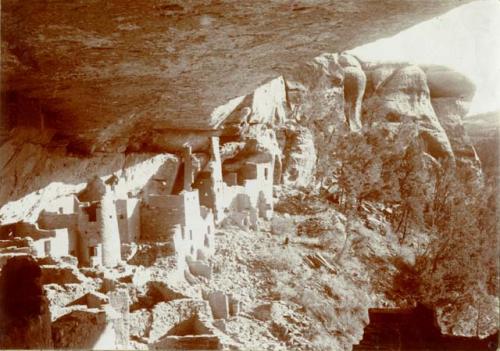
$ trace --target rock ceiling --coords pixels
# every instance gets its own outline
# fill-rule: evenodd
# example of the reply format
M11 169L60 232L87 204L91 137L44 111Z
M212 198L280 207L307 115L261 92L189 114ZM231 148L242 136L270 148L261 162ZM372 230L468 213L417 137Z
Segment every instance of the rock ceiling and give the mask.
M323 52L337 52L393 34L417 23L443 13L468 1L451 0L429 1L372 1L368 0L296 1L267 0L245 1L228 0L213 1L88 0L72 1L4 0L2 4L2 78L3 118L10 118L10 126L18 124L38 125L43 114L44 125L57 129L68 135L91 134L128 120L145 121L143 127L160 129L164 128L209 129L210 115L214 108L237 96L246 94L265 81L276 76L296 63L304 62Z

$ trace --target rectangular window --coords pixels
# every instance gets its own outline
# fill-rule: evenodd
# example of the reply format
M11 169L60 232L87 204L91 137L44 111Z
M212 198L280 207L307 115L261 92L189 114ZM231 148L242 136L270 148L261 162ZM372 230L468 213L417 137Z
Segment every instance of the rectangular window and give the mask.
M95 246L90 247L88 248L89 252L89 257L97 256L97 247Z
M268 180L268 168L264 168L264 176L265 180Z

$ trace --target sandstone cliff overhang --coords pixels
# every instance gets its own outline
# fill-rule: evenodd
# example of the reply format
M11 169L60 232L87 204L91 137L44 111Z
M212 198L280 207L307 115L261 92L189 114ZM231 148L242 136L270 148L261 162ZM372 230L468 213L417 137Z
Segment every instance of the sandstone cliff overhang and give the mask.
M232 99L249 93L261 83L277 76L293 63L308 61L322 52L338 52L397 32L421 21L438 15L468 1L444 0L437 2L398 1L389 3L348 1L318 1L271 2L260 0L249 3L240 1L195 1L187 4L181 1L132 1L44 2L8 0L2 2L2 110L3 126L23 125L52 127L71 138L83 135L90 139L99 138L105 140L123 125L153 128L211 129L214 108Z

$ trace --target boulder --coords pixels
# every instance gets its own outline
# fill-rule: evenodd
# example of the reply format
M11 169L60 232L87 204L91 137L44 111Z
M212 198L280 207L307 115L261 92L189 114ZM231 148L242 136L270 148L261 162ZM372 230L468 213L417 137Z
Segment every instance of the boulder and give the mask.
M189 270L194 276L203 277L209 280L211 279L212 273L212 267L208 264L205 262L201 260L189 260L188 263Z
M471 160L479 168L478 158L475 150L466 132L462 119L467 114L468 106L470 101L466 101L461 98L449 97L432 98L432 105L440 122L447 134L455 157Z
M339 56L339 63L343 68L344 77L343 81L344 85L344 112L351 131L359 131L362 126L361 119L362 103L365 92L367 79L366 75L362 68L360 63L354 56L344 53Z
M474 83L468 78L462 74L447 67L431 65L433 66L422 66L427 78L427 82L430 92L431 98L447 98L452 97L470 101L473 97L476 89Z
M271 224L270 228L271 232L273 235L277 235L294 236L296 232L296 226L294 221L292 218L286 217L276 216L275 214L271 220Z
M208 299L212 312L214 319L227 319L229 316L229 300L227 295L219 291L215 291L208 295Z
M475 92L475 85L465 76L446 67L438 66L423 66L426 75L430 93L432 106L439 121L446 132L450 142L454 154L456 158L469 160L478 170L480 166L473 146L466 133L462 120L467 114L469 110L470 104Z
M418 128L420 135L426 144L427 152L436 158L454 158L454 156L450 142L446 133L439 121L434 111L431 101L429 89L427 82L425 73L420 67L412 65L408 65L397 69L383 82L379 86L365 102L365 118L372 123L413 124Z

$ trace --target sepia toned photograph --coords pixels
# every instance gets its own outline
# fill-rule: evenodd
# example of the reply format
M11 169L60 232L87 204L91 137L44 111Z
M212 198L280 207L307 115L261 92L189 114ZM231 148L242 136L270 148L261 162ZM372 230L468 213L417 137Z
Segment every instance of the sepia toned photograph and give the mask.
M0 0L0 350L175 350L288 351L498 351L500 315L499 265L500 95L500 0Z

